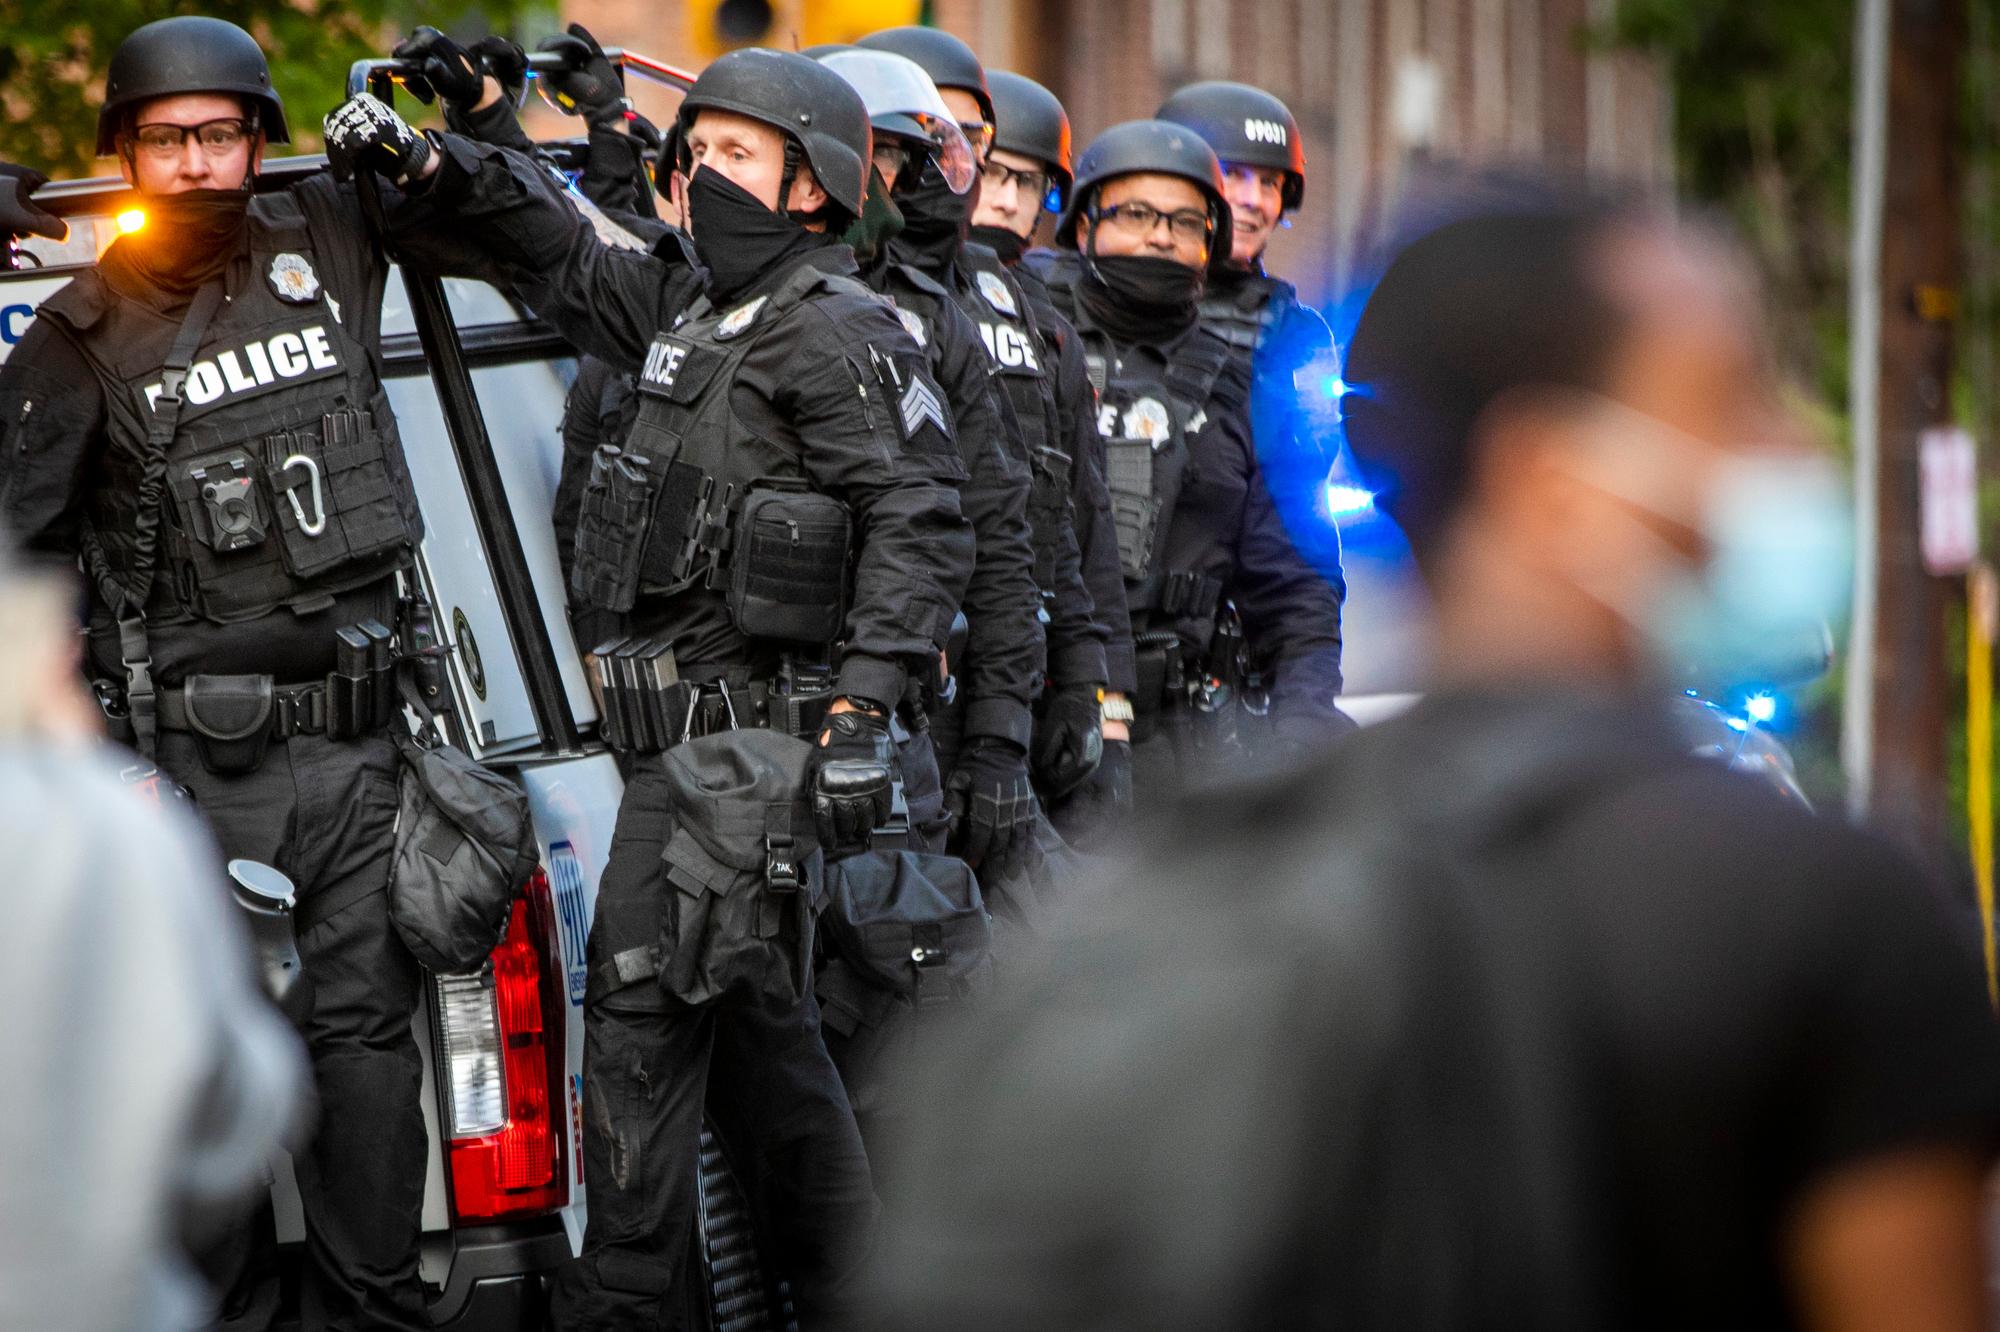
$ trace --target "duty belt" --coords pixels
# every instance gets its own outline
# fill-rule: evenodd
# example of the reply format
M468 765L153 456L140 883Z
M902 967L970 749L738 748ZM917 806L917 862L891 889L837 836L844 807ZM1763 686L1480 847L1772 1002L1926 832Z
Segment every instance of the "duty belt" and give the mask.
M285 739L298 735L321 735L327 732L328 692L324 680L303 684L273 686L269 725L270 739ZM196 731L189 716L185 686L163 688L158 695L158 724L162 729L176 731Z

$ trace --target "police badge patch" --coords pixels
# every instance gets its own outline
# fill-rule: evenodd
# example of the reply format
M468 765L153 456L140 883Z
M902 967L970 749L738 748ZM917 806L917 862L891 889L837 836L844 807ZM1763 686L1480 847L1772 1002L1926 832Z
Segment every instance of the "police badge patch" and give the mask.
M276 295L287 302L301 304L311 302L320 291L321 284L310 262L304 256L286 251L275 256L268 271L268 278Z
M1012 292L999 276L989 271L982 271L976 274L976 281L982 295L996 310L1010 317L1018 317L1018 309Z
M902 325L919 347L927 347L928 337L923 320L913 312L899 307L896 312Z
M741 333L753 323L768 300L768 296L761 296L728 313L717 326L715 336L720 340L727 340Z
M1157 448L1167 441L1170 429L1170 418L1163 404L1151 397L1141 397L1124 414L1124 433L1127 437L1148 439Z

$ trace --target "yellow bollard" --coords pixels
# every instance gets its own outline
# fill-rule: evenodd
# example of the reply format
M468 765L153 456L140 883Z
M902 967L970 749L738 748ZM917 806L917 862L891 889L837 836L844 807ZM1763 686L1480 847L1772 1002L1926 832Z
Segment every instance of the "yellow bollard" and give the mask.
M2000 1009L2000 960L1996 960L1993 787L1992 656L1996 627L2000 627L2000 581L1991 565L1981 562L1968 572L1967 667L1967 790L1970 852L1976 884L1990 1001Z

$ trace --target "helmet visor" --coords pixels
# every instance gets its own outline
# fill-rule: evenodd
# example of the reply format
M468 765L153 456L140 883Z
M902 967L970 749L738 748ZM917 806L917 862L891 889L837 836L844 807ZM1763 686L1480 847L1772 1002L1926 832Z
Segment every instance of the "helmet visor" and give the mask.
M869 50L846 50L829 53L820 62L841 76L860 95L872 123L896 133L921 136L949 189L962 195L971 187L977 168L974 150L926 73L914 61L892 53ZM888 118L898 118L887 125L881 123Z

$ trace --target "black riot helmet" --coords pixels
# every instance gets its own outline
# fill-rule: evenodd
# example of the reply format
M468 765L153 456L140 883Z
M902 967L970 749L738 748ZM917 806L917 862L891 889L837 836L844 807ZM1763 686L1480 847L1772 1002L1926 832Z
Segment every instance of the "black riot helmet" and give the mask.
M1230 250L1231 219L1218 158L1203 139L1185 126L1158 120L1137 120L1115 125L1090 142L1076 162L1074 187L1054 233L1056 245L1077 248L1077 221L1091 209L1101 185L1117 177L1141 173L1177 176L1193 183L1208 197L1211 215L1210 271L1224 267Z
M705 68L682 100L677 120L684 136L702 108L731 112L773 127L796 143L829 197L852 216L858 216L866 192L873 142L866 109L859 95L838 75L799 53L763 48L744 48L724 54ZM789 171L782 192L789 192Z
M996 124L995 107L982 64L970 47L958 37L939 29L921 26L904 26L881 30L861 38L857 45L864 48L885 51L906 57L922 68L938 88L957 88L971 94L979 104L986 126L991 127ZM973 145L982 157L991 140Z
M233 94L244 98L269 143L290 142L282 103L273 88L266 57L254 38L233 23L211 17L182 16L160 19L137 28L120 43L111 60L97 127L96 152L100 157L115 154L118 137L130 112L140 104L156 98L191 93Z
M1286 210L1297 208L1303 196L1305 161L1302 137L1294 115L1278 97L1250 85L1226 81L1207 81L1186 86L1170 96L1157 112L1158 119L1186 126L1202 136L1222 162L1274 169L1284 173L1281 201Z
M1056 182L1058 209L1068 198L1071 181L1071 128L1064 107L1050 90L1032 79L1014 72L995 70L987 75L996 118L993 147L1047 164Z

